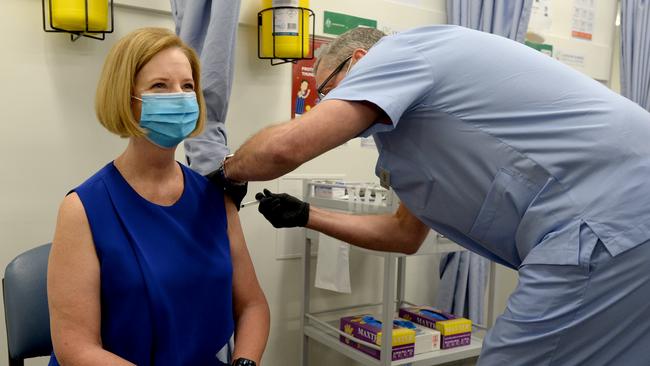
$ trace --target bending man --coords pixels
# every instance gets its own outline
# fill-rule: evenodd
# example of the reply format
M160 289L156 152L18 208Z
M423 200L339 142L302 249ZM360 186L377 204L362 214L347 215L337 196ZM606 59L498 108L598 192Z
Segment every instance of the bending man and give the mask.
M431 227L469 249L499 263L519 270L519 285L510 298L506 310L487 335L479 364L542 365L573 365L644 364L650 339L650 270L650 156L650 114L632 102L553 59L505 38L454 26L430 26L385 37L375 29L355 29L341 36L318 61L316 75L324 101L297 121L290 121L261 130L224 162L221 172L229 183L273 179L291 171L303 163L359 135L374 137L379 153L375 172L384 185L394 188L402 203L394 216L350 216L314 208L290 196L265 193L259 209L276 227L306 226L364 248L415 253Z

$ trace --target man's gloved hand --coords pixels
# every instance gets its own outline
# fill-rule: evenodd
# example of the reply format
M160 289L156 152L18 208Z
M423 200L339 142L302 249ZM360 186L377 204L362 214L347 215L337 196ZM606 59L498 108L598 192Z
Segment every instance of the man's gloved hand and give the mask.
M258 211L263 214L266 219L276 228L304 227L307 223L309 218L309 204L298 199L290 195L284 193L280 194L274 194L264 188L264 193L258 192L255 197L259 202Z
M226 178L224 173L223 164L220 168L210 173L205 176L209 181L220 189L223 189L224 193L229 196L235 205L239 212L241 205L242 201L246 195L247 191L247 182L241 183L234 183Z

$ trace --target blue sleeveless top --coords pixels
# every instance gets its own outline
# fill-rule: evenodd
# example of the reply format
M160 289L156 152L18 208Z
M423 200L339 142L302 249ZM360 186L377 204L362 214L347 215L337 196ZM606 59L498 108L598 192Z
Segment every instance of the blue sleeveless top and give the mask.
M138 365L216 365L229 364L234 328L232 301L232 267L223 194L197 173L181 165L184 176L184 190L178 201L170 206L161 206L145 200L129 185L113 164L109 164L73 191L80 197L87 215L100 265L101 285L101 336L104 349ZM49 365L59 365L53 354Z

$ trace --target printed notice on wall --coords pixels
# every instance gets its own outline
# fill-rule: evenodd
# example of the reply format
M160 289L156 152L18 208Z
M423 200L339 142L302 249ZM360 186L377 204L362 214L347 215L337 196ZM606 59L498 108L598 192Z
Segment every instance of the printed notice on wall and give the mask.
M557 50L554 55L557 60L565 64L573 67L578 69L582 69L585 67L586 57L582 54L578 52L574 51L567 52L566 50Z
M550 30L552 23L551 0L534 0L532 5L529 26L529 31L533 31L543 33Z
M595 14L596 0L574 0L572 23L572 37L591 41L593 37L595 18Z
M293 64L292 71L292 92L291 119L296 118L307 112L312 108L320 101L318 97L316 81L313 67L317 58L322 50L321 48L329 43L329 39L319 38L315 38L314 43L314 59L307 59L299 60Z

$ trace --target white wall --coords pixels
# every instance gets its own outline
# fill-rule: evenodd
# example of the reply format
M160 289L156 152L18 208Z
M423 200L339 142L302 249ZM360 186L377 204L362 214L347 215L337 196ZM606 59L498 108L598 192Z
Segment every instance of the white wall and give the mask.
M84 38L72 43L67 35L42 32L40 0L2 0L3 10L0 14L0 41L4 50L0 59L0 78L4 86L0 92L0 153L3 159L0 180L0 268L4 269L15 255L52 239L58 206L65 193L117 156L127 142L110 134L96 122L93 105L96 82L106 54L113 43L128 32L142 26L160 26L173 29L172 16L159 11L168 9L166 0L115 0L119 4L154 7L158 13L116 5L115 30L104 42ZM299 317L301 283L299 260L275 260L277 233L252 207L241 212L246 237L259 278L270 304L272 315L272 330L264 360L267 365L298 365ZM272 123L289 119L290 103L290 65L270 67L268 60L256 59L257 29L243 21L239 28L235 82L227 124L231 148L235 149L254 132ZM340 0L327 2L312 0L312 7L321 15L323 3L329 10L378 19L385 29L397 30L406 28L409 21L412 25L444 22L444 1L438 0L426 6L437 11L404 6L395 1L360 0L353 2ZM375 150L361 149L358 141L353 141L299 168L300 173L344 173L351 179L374 181ZM381 261L353 253L351 257L353 295L346 296L316 290L313 297L315 309L344 304L380 300L379 273ZM437 257L409 259L409 276L414 280L406 291L413 302L433 302L437 280ZM313 365L348 365L349 361L316 346L312 353ZM7 359L4 320L0 321L0 365ZM256 1L243 0L242 19L257 11ZM252 194L264 187L277 188L277 182L250 184ZM29 361L27 365L46 365L47 359ZM182 150L176 156L182 160Z

